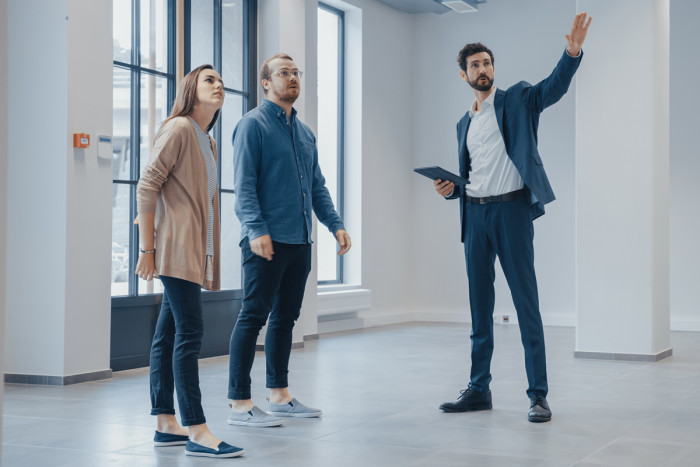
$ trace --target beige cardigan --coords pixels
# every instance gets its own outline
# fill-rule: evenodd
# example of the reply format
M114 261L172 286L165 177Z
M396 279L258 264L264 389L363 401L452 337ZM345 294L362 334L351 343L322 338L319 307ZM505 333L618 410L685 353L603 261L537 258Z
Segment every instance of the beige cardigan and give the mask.
M145 168L137 185L137 208L139 213L155 213L155 268L157 274L181 279L200 284L205 290L220 290L220 264L219 205L218 188L213 200L214 221L213 226L214 255L213 260L213 281L205 280L208 209L207 167L200 147L195 129L188 117L176 117L165 124L157 134ZM216 142L211 138L215 162L217 158Z

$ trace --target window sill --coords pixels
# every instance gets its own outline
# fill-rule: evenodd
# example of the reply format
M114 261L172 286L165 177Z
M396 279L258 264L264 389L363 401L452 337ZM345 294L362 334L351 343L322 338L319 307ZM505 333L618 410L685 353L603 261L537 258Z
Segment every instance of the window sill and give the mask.
M318 316L326 316L366 310L371 307L371 301L372 291L369 289L363 289L355 285L340 285L318 286Z

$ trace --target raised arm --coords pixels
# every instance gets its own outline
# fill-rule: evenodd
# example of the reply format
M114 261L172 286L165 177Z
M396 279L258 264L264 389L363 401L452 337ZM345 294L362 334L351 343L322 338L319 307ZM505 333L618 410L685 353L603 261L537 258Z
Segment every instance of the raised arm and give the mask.
M565 35L567 42L567 52L570 56L575 57L579 55L589 27L591 23L592 17L587 17L587 12L577 14L573 22L570 34Z
M580 13L574 20L571 33L566 35L567 47L557 65L549 76L533 86L523 86L523 99L531 110L539 112L559 101L567 91L583 56L581 47L586 37L591 18L586 21L587 13Z

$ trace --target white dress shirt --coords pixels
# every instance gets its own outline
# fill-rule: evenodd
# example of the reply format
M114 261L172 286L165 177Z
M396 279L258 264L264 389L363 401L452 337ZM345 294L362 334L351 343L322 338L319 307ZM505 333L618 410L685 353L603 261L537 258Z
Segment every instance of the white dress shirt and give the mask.
M482 197L498 195L518 190L524 187L524 182L507 153L503 138L499 129L494 106L494 99L496 92L495 86L492 92L481 104L480 112L474 111L477 104L476 100L469 111L471 119L466 140L467 147L470 160L470 184L466 185L467 195L471 197Z

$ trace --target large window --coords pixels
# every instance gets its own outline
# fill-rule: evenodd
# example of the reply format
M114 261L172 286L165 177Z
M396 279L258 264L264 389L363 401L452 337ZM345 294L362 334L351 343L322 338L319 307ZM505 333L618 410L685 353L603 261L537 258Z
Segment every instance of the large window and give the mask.
M135 295L160 292L163 288L159 280L143 281L133 273L138 257L138 231L133 222L136 216L136 186L142 169L148 157L148 152L158 127L167 116L173 102L175 90L174 17L174 0L113 0L114 68L113 102L113 200L112 241L112 295Z
M114 121L113 136L114 158L112 258L112 296L153 294L163 291L159 280L143 281L134 274L139 247L137 226L133 224L136 214L136 186L156 132L169 113L175 96L176 67L175 0L114 0ZM226 97L219 121L211 133L217 141L221 215L221 257L222 289L241 289L240 250L238 246L240 226L233 210L234 199L231 135L238 120L256 101L250 94L251 72L255 73L250 64L255 54L255 0L184 0L184 50L181 58L185 74L203 63L211 64L221 74L225 84Z
M220 118L212 133L217 142L219 154L219 175L221 218L221 269L222 289L241 289L241 263L239 243L240 235L240 224L234 212L235 195L233 183L233 151L231 139L234 128L244 113L256 104L249 92L251 83L255 83L255 69L251 65L251 44L255 33L251 13L251 2L244 0L185 0L185 11L190 13L185 24L185 71L206 63L211 64L221 75L224 82L225 99Z
M344 88L343 84L344 66L344 12L319 2L318 15L318 142L319 162L326 179L326 184L338 212L343 216L343 187L344 127L343 123L344 105ZM343 257L337 255L337 244L335 238L320 226L317 238L318 264L318 284L343 283Z

